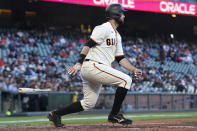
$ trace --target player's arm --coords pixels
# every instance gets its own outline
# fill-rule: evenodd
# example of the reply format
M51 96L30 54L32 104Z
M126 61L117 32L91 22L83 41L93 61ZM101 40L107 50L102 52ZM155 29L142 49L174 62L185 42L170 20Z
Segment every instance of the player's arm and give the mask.
M80 56L77 63L78 63L82 64L85 58L89 51L89 49L95 46L96 46L97 43L92 39L90 38L89 40L85 45L81 51Z
M73 67L68 70L68 73L72 75L75 75L81 68L83 62L85 58L88 53L90 48L94 47L96 44L97 43L93 41L95 40L90 39L84 46L81 51L80 54L80 55L77 62L76 63Z
M122 66L131 72L133 72L136 78L137 78L141 77L142 73L142 71L141 70L137 68L132 65L131 64L124 56L118 56L120 57L116 57L116 61Z
M79 58L77 62L73 67L69 69L68 73L74 75L81 69L81 66L85 58L89 51L89 49L100 43L102 43L106 33L107 32L105 27L103 26L96 26L93 30L92 34L91 34L90 38L83 48L80 54Z

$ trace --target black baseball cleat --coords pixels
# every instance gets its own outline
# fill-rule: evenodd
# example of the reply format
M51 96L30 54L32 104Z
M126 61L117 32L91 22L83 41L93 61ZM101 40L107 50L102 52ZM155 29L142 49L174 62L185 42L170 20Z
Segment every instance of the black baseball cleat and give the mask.
M61 116L58 115L53 112L50 112L47 117L48 117L49 121L51 121L54 125L56 127L63 127L63 124L61 122Z
M124 118L125 117L121 114L114 115L110 114L108 117L108 122L117 123L124 125L127 125L132 124L132 120L131 120Z

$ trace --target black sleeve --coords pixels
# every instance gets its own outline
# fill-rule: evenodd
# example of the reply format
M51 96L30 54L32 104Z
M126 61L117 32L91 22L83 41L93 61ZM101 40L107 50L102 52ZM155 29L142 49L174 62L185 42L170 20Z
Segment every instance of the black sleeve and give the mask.
M98 44L94 41L95 40L89 39L87 43L84 45L87 46L90 48L95 46L96 45Z
M115 57L115 59L118 63L123 59L125 58L124 54L123 56L119 56Z

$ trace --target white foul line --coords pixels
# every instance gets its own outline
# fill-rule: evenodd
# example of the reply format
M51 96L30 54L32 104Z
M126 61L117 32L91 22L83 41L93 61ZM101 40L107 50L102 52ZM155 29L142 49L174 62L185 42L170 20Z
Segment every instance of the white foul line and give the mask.
M176 114L178 115L138 115L140 116L136 115L124 115L129 118L132 118L139 117L137 118L142 117L177 117L181 116L179 117L188 116L194 116L191 114L184 114L186 115L180 114L181 115ZM66 118L62 119L63 121L76 120L89 120L93 119L91 120L100 119L107 119L107 116L103 116L91 117L76 117L78 116L71 118ZM11 121L0 121L0 124L9 123L22 123L37 122L41 122L48 121L48 119L36 119L34 120L27 120Z

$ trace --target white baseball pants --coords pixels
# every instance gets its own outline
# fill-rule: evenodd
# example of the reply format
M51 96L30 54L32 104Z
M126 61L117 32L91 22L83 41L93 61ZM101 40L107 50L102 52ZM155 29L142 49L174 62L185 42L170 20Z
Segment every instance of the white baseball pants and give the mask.
M98 62L90 61L84 61L81 70L81 75L80 73L83 83L83 89L84 97L81 101L81 104L84 110L87 110L93 108L95 105L99 96L100 90L102 86L102 84L109 85L117 85L118 87L122 87L127 89L131 89L130 88L132 81L131 77L130 76L111 67L103 64L99 64Z

